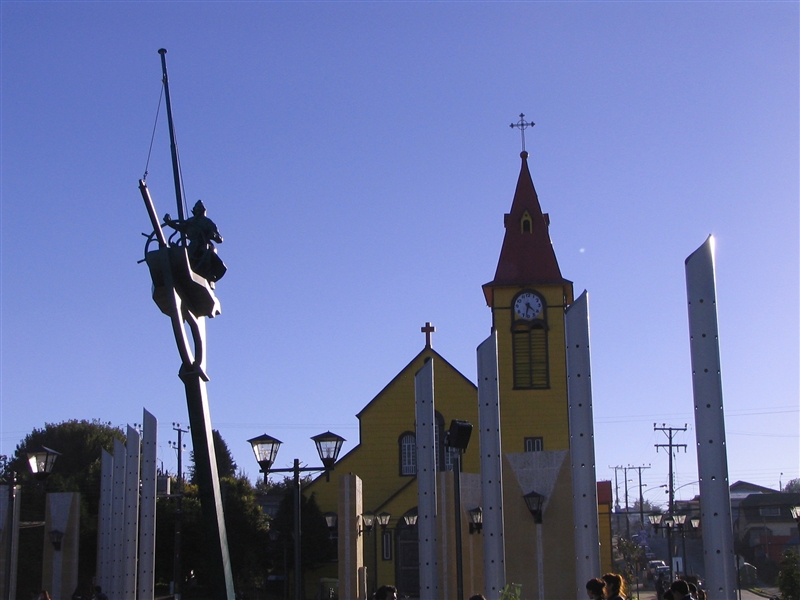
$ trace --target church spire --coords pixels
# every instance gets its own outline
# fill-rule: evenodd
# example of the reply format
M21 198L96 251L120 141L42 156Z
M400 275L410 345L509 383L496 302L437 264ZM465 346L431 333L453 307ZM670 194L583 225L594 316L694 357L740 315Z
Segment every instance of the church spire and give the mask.
M483 286L487 302L491 306L494 287L570 283L562 277L548 232L549 216L542 212L529 170L527 162L528 153L523 150L520 155L522 160L521 168L511 209L504 219L505 235L494 279Z

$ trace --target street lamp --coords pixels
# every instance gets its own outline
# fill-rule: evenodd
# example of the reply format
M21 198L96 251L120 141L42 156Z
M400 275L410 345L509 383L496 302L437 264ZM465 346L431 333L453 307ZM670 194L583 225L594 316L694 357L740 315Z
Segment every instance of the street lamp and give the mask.
M682 538L683 566L682 566L684 575L688 574L687 567L686 549L685 540L685 528L686 514L680 514L673 517L675 525L679 528Z
M532 491L523 497L527 507L534 519L535 523L540 524L542 523L543 512L543 505L545 497L535 491Z
M791 510L791 514L793 518L797 521L798 531L799 536L800 534L800 505L796 506L792 506L790 510Z
M674 523L673 519L671 515L667 515L666 517L662 519L661 524L665 528L668 542L669 572L670 576L670 580L674 579L675 575L673 569L673 551L671 539L672 531L673 526L674 528Z
M469 517L470 518L469 531L470 534L482 532L482 507L479 506L475 508L468 511Z
M373 593L377 590L378 574L377 532L374 531L374 526L376 522L380 525L382 534L384 533L391 519L391 514L384 511L377 515L371 511L367 511L361 514L363 531L372 533L373 545L373 558L374 570Z
M345 438L328 431L311 438L315 443L323 467L300 467L300 459L294 459L292 468L272 469L273 465L282 442L273 437L266 434L248 440L252 447L256 459L266 480L269 473L292 472L295 490L294 499L294 538L295 600L301 600L303 596L302 589L301 564L301 495L300 472L324 471L326 475L326 480L329 481L329 472L333 469Z
M468 421L452 420L444 442L444 446L455 450L453 467L455 492L454 497L455 510L456 566L457 600L463 600L463 570L462 545L461 498L460 472L461 468L461 455L467 449L473 427Z
M16 492L16 488L19 482L16 477L16 472L12 470L9 463L5 463L5 472L0 483L8 486L7 521L5 525L7 537L5 572L5 596L7 600L12 600L14 596L11 583L12 575L12 566L16 565L16 557L12 556L14 547L13 543L14 537L14 520ZM28 462L34 477L41 481L47 478L51 473L56 460L61 453L41 445L40 449L27 452Z

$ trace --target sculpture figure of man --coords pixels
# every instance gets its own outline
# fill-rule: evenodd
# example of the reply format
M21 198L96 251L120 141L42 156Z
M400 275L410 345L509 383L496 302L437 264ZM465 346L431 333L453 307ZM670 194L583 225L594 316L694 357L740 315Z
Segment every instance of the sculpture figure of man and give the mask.
M212 282L220 279L227 269L221 259L217 256L215 247L212 242L223 243L222 238L215 223L206 216L206 209L202 200L198 200L192 210L193 216L185 220L173 220L168 213L164 217L165 224L184 234L188 240L188 252L190 264L195 272Z

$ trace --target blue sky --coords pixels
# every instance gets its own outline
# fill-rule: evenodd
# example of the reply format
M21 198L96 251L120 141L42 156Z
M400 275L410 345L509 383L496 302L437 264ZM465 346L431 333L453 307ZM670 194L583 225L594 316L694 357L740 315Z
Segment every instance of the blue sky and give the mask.
M797 2L2 2L2 395L0 452L8 453L31 428L71 418L95 418L121 425L140 421L144 406L161 422L160 457L167 469L175 469L169 423L187 421L177 354L167 320L150 300L147 268L138 264L149 223L136 186L145 169L161 84L158 48L165 46L187 201L203 199L226 241L218 248L230 271L217 287L224 314L208 323L211 416L243 469L254 479L258 470L245 439L266 432L285 441L277 463L317 462L310 436L331 429L357 444L357 413L423 346L422 324L435 323L434 347L469 378L475 379L475 348L489 333L491 318L479 287L493 277L519 168L520 137L508 127L521 111L537 125L526 133L530 166L563 274L590 295L598 479L613 479L612 465L653 465L643 476L650 489L666 482L667 456L653 447L667 440L652 423L690 427L676 442L689 445L675 463L679 498L696 494L696 468L683 259L715 234L722 362L730 477L773 487L800 475L798 313L799 14ZM175 213L166 123L162 111L147 178L159 213ZM663 502L660 490L645 496Z

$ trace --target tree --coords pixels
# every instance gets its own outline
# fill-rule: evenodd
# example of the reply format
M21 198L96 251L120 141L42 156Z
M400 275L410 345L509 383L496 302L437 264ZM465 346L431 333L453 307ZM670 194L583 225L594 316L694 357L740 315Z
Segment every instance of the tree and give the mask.
M225 478L236 478L238 467L234 460L227 444L222 437L218 430L212 429L212 436L216 458L218 475L220 479ZM197 484L195 462L195 454L193 449L190 455L190 463L189 467L190 481L193 484Z
M335 557L335 552L325 518L318 505L314 493L309 499L301 495L301 571L317 568ZM284 495L275 518L272 523L272 527L279 535L279 544L272 546L270 554L273 564L281 564L285 550L289 569L294 569L294 516L295 512L294 503L294 485L285 487Z
M800 493L800 478L796 478L789 481L787 483L784 487L783 492L790 493Z
M45 509L45 492L80 492L81 504L79 552L79 586L89 586L96 569L97 543L97 525L99 508L101 469L101 449L113 450L114 439L126 440L121 429L97 420L70 420L61 423L47 424L41 429L34 429L17 446L9 467L17 473L19 481L33 481L27 461L27 451L38 450L42 445L55 450L63 454L57 459L52 473L45 484L24 485L20 501L21 521L42 521ZM21 596L39 589L41 585L41 560L44 538L42 528L24 528L20 531L19 564L27 566L19 571L18 588Z
M220 480L232 574L236 591L251 589L262 582L268 564L268 526L266 517L256 502L255 490L246 477L225 477ZM196 584L203 585L209 583L204 579L210 569L204 549L207 545L205 541L204 524L197 485L189 483L184 486L182 506L182 576L184 581L194 572ZM157 510L156 580L166 582L173 580L175 504L172 499L161 497L158 501Z
M786 549L783 554L783 558L781 564L781 569L778 575L777 582L778 588L780 589L783 600L800 600L800 557L797 552L791 549Z

